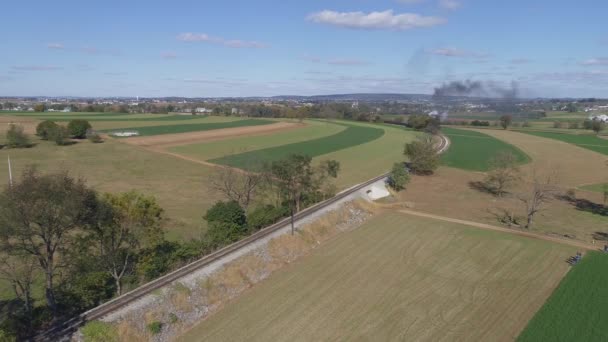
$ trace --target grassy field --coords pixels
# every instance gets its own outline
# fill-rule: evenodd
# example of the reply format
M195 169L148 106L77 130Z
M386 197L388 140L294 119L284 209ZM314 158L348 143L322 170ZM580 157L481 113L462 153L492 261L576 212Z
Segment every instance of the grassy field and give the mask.
M519 337L518 342L537 341L608 341L608 327L607 323L608 307L608 255L592 252L585 256L581 262L572 269L562 281L557 289L541 309L534 317Z
M483 133L446 127L441 130L450 139L451 143L450 147L446 153L442 156L442 161L444 165L467 170L480 171L487 171L490 167L489 163L498 151L508 151L513 153L522 164L530 161L530 158L521 150L509 144Z
M220 129L241 127L250 126L264 125L273 123L275 121L256 119L248 119L244 120L210 123L194 123L169 125L151 126L125 127L120 129L124 131L135 131L139 132L139 136L149 136L165 134L187 133L188 132L204 131ZM106 130L106 132L112 132L107 130Z
M423 340L511 341L516 337L558 284L568 267L564 260L574 252L571 248L542 241L407 216L393 212L379 215L361 227L325 244L311 255L280 271L233 302L183 336L180 341L210 341L245 340L250 341Z
M380 138L384 135L384 130L380 128L350 124L343 122L337 124L347 127L346 129L338 133L325 137L272 147L230 155L215 159L210 160L210 162L235 167L246 169L259 169L263 164L261 163L275 161L283 158L291 154L304 154L314 157L324 155L336 151L367 143Z
M170 148L169 151L203 160L208 160L245 152L270 148L287 144L299 143L304 141L313 140L333 135L343 131L347 128L344 126L321 121L306 121L307 126L293 131L281 132L270 135L235 137L231 139L212 142L199 143L180 146Z
M579 187L580 189L590 191L599 193L603 193L606 188L607 190L608 183L600 183L596 184L586 185Z
M522 133L524 133L546 138L558 140L578 146L586 149L606 155L608 155L608 140L600 138L594 135L590 134L571 134L559 133L547 132L527 131L521 130Z

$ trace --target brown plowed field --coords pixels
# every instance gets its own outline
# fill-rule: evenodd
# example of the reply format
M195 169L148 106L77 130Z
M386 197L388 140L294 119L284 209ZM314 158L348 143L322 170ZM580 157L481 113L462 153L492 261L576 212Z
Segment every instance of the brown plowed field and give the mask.
M167 134L151 136L128 138L121 140L130 144L152 148L166 148L176 146L227 139L228 138L242 136L264 135L304 127L304 124L285 122L276 122L278 123L268 125L254 126L222 129L207 131L193 132L174 134Z

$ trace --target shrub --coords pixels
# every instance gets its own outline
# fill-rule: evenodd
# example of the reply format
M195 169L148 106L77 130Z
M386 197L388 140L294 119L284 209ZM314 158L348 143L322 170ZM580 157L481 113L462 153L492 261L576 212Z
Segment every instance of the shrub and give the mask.
M413 172L421 174L432 174L439 165L439 156L435 147L435 143L431 136L423 136L408 144L406 144L404 153L409 159L409 166Z
M57 145L62 146L70 144L69 138L69 134L68 129L64 126L57 125L55 129L50 132L49 139L50 140L54 141Z
M563 126L562 122L554 122L553 124L553 128L555 128L559 129L563 128Z
M488 121L473 120L471 123L472 127L473 126L487 127L490 126L490 122Z
M6 134L7 146L11 148L25 148L31 146L30 140L26 133L21 125L11 124Z
M103 141L103 140L100 135L91 129L89 129L88 131L87 129L86 137L90 142L95 143L102 143Z
M111 324L99 321L91 321L81 328L81 331L83 335L83 342L108 342L119 341L119 337L117 332L115 328Z
M162 323L158 321L156 321L149 323L147 326L148 331L155 335L160 333L162 330Z
M70 136L77 139L84 139L86 136L87 131L92 128L92 127L88 121L79 119L74 119L76 120L71 120L68 124L67 128Z
M404 190L406 186L410 180L410 176L402 163L395 163L389 176L388 181L388 185L395 190L398 191Z
M570 129L579 129L579 123L577 122L571 122L568 127Z
M169 316L169 322L172 324L174 324L178 322L179 320L178 316L176 314L172 313L170 313Z
M53 130L57 128L59 126L54 122L49 120L45 120L37 125L36 131L36 135L42 139L43 140L49 140L51 134Z
M277 207L270 205L266 205L264 206L260 206L254 209L247 217L247 219L250 229L257 230L265 227L275 223L280 220L280 219L289 215L289 208L285 206Z

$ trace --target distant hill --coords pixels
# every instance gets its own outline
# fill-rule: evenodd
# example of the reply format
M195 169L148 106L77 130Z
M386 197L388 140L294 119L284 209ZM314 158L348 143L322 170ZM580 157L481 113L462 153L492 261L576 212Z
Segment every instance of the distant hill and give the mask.
M422 94L406 94L384 93L355 93L351 94L340 94L322 95L306 96L288 95L274 96L270 99L277 100L316 101L358 101L371 102L394 101L426 100L431 99L432 95Z

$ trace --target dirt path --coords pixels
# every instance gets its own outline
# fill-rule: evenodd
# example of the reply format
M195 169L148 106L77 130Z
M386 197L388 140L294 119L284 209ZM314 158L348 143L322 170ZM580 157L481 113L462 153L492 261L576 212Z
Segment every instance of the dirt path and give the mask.
M501 232L531 238L567 245L586 250L598 250L599 247L572 240L567 240L559 238L512 229L486 224L471 221L452 218L405 209L402 209L398 212L414 216L423 217L447 222L456 223L483 229Z
M253 136L266 135L289 130L301 128L306 124L287 122L278 122L273 124L256 126L240 127L194 132L171 134L166 134L151 136L138 137L122 139L125 143L139 146L150 147L157 149L197 143L207 142L220 140L234 137L247 136Z

